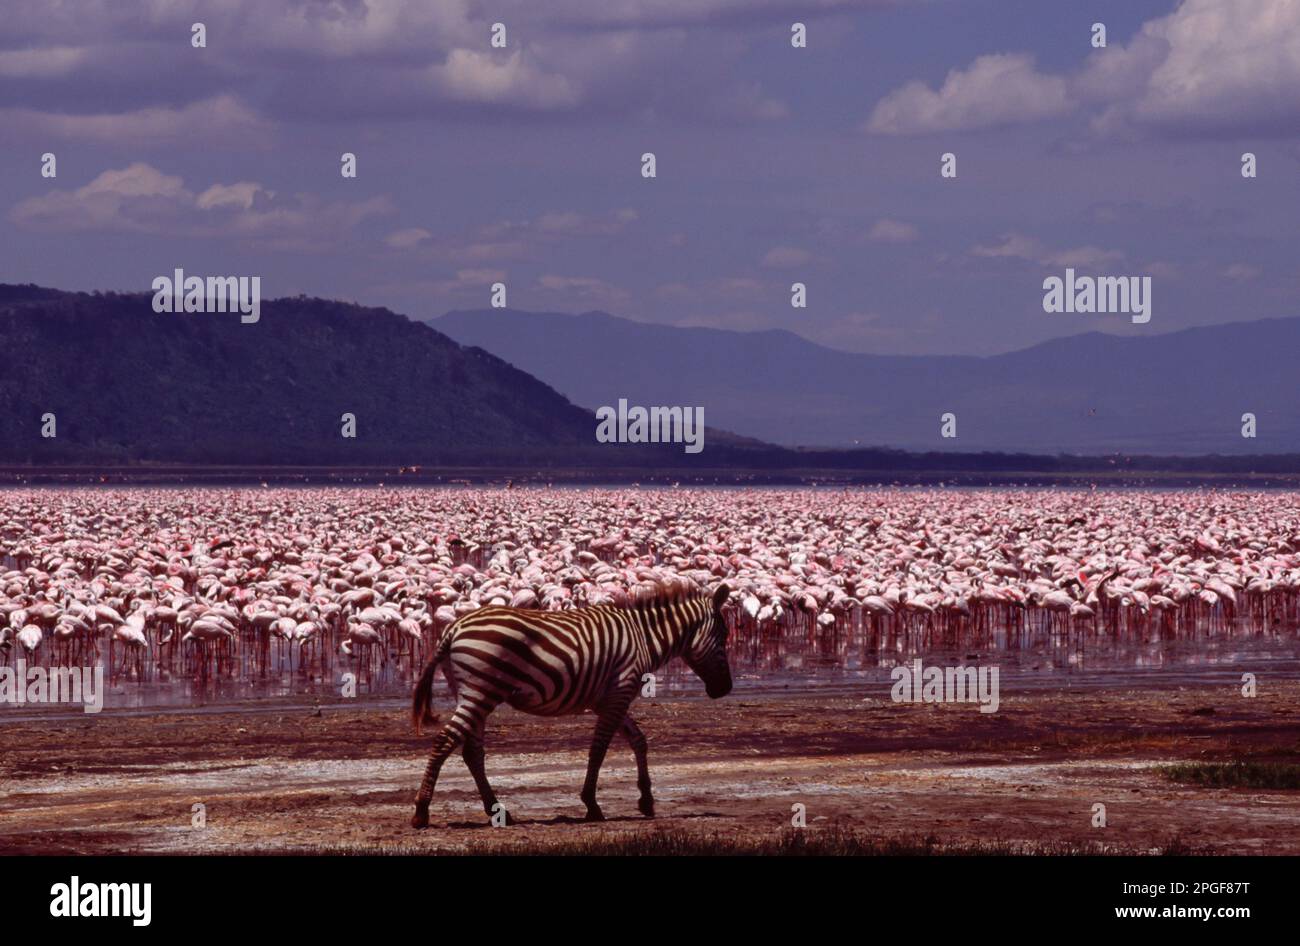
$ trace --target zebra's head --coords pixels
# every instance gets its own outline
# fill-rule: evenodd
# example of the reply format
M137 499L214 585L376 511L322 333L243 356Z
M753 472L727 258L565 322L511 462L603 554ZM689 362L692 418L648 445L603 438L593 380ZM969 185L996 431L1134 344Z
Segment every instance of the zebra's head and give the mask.
M727 585L722 585L713 594L711 611L691 638L684 654L685 662L704 682L708 696L714 699L727 695L733 689L726 649L728 628L721 611L730 593Z

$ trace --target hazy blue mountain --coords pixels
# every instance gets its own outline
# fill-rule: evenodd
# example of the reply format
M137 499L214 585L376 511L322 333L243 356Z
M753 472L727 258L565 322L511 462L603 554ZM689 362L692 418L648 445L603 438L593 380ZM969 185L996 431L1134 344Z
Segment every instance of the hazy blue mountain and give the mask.
M1300 453L1300 423L1291 363L1300 341L1300 320L1280 320L1194 330L1144 340L1085 335L994 358L902 358L834 352L786 332L744 333L641 325L603 315L531 315L509 312L453 313L431 327L384 309L304 297L264 301L259 323L244 326L236 314L154 314L148 294L72 293L31 286L0 286L0 337L7 363L0 375L0 463L97 465L172 464L399 464L492 466L525 472L549 469L608 470L625 479L656 470L768 470L1042 472L1174 469L1288 473L1300 470L1300 456L1173 460L1057 459L1057 451L1166 454L1204 452ZM708 429L704 453L688 456L681 446L596 444L594 409L623 397L635 405L704 406ZM824 445L834 449L791 451L724 432L727 427L761 439ZM939 440L939 414L958 414L958 440ZM1240 415L1255 412L1261 437L1240 439ZM339 436L343 413L356 414L357 439ZM57 438L40 436L44 414L57 416ZM945 447L962 455L928 453Z
M1094 332L1056 340L995 357L870 355L835 351L786 331L742 332L645 324L594 311L579 315L485 310L451 312L430 323L462 343L484 347L586 407L616 403L621 396L633 403L702 405L707 423L773 443L843 447L879 445L917 450L1186 454L1203 453L1278 453L1300 451L1300 388L1295 361L1300 350L1300 319L1275 319L1185 330L1154 337L1120 337ZM957 414L957 439L940 439L940 415ZM1259 436L1253 440L1241 437L1241 415L1255 413Z

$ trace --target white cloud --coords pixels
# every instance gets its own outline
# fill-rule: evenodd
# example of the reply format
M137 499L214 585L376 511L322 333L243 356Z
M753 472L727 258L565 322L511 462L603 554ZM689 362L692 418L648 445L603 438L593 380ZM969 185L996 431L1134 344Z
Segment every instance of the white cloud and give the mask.
M403 280L377 283L366 288L367 295L408 299L415 297L426 298L435 297L459 304L482 304L487 298L491 283L507 280L506 270L484 268L480 269L458 269L451 278Z
M972 256L984 258L1022 260L1053 267L1071 267L1083 269L1093 269L1123 260L1126 256L1122 251L1099 248L1091 245L1061 250L1049 249L1037 240L1020 234L1011 233L1004 236L1000 242L993 244L977 245L970 250Z
M208 27L209 43L219 36L238 36L241 44L253 50L292 50L316 56L346 58L428 47L432 43L469 43L477 34L469 0L366 0L307 0L285 3L269 3L264 0L79 0L75 3L52 3L47 0L6 0L6 27L13 35L49 40L72 37L95 41L118 36L181 35L188 44L190 24L200 20Z
M1233 130L1264 134L1296 135L1300 119L1300 3L1295 0L1183 0L1172 13L1146 22L1130 41L1091 51L1085 66L1072 75L1038 72L1030 54L1002 53L980 56L966 69L953 69L937 91L916 80L885 95L875 106L866 128L876 134L907 135L994 127L1057 118L1085 106L1097 109L1089 125L1100 135L1122 134L1145 128L1175 134Z
M608 236L622 232L628 224L636 221L639 215L634 209L626 208L601 217L582 214L574 211L545 213L532 222L531 226L541 233L553 235L582 236Z
M299 0L282 4L260 0L79 0L75 5L35 0L6 0L0 48L0 77L36 76L60 81L43 100L62 103L62 111L82 106L85 86L107 75L124 91L102 107L127 115L156 108L156 98L148 92L162 75L169 75L168 100L211 93L212 81L221 81L227 94L260 104L271 117L299 120L305 115L341 122L458 113L465 105L552 113L581 107L654 115L670 112L706 119L765 121L786 117L788 106L743 77L739 61L773 23L795 15L808 19L846 9L878 5L886 0L575 0L541 4L528 0L499 0L487 6L475 0ZM214 51L205 56L188 48L189 27L197 19L205 22ZM316 70L313 82L288 88L282 74L286 66ZM491 24L497 20L508 25L508 47L488 48ZM23 48L4 50L8 36L19 38ZM52 120L61 108L33 113ZM704 22L726 29L683 28ZM211 62L194 72L195 55ZM100 126L95 133L108 137L113 129Z
M1300 119L1300 5L1295 0L1185 0L1171 15L1148 22L1123 52L1134 62L1138 80L1132 89L1097 119L1098 130L1109 131L1128 125L1148 126L1186 132L1220 129L1247 129L1295 134Z
M626 291L598 278L592 277L573 277L548 274L541 276L537 282L538 288L558 293L593 304L610 305L626 302L630 295Z
M629 27L668 27L760 21L786 23L835 13L890 5L897 0L599 0L552 0L545 6L549 16L585 26L621 29Z
M13 133L35 138L50 137L120 143L137 147L147 144L184 142L244 149L263 146L271 130L268 122L233 96L223 94L178 108L152 107L127 112L88 114L67 114L22 108L0 108L0 123Z
M432 234L426 229L414 227L397 230L387 236L384 242L393 249L407 249L427 243L432 239Z
M1143 275L1147 275L1164 280L1171 280L1179 278L1182 272L1178 265L1170 261L1156 260L1144 264L1140 271Z
M240 182L232 185L214 184L198 196L195 205L201 209L228 206L238 207L246 210L251 208L260 192L271 198L275 197L273 192L265 192L258 184L251 182Z
M787 118L791 114L787 104L780 100L766 95L759 83L750 82L717 91L706 97L720 113L728 116L767 122Z
M770 268L793 268L807 264L813 258L809 252L801 248L786 246L778 246L768 251L762 261L763 265Z
M460 269L456 271L454 278L435 283L436 290L439 294L450 295L460 293L476 292L485 297L493 283L505 281L507 274L505 270L492 268L476 268L472 269Z
M549 244L561 238L611 237L623 232L640 217L633 208L621 208L604 214L587 214L574 211L551 211L532 219L500 221L479 226L460 234L437 235L422 227L408 227L394 231L384 238L385 244L394 250L413 251L429 257L455 263L478 264L525 259L541 255Z
M50 232L105 230L189 236L238 238L276 249L312 249L330 245L368 218L392 212L389 200L379 197L357 202L328 201L307 193L283 198L253 182L211 185L196 196L179 177L166 174L147 164L138 162L121 169L109 169L76 190L56 190L19 202L9 213L10 220L19 226Z
M919 237L919 231L917 227L911 224L882 217L872 228L868 234L868 239L874 242L893 243L906 243L916 241Z
M1224 267L1221 271L1221 275L1225 278L1240 282L1257 280L1262 274L1262 268L1252 264L1237 262Z
M84 186L72 191L54 190L40 196L23 200L10 211L10 219L18 225L45 231L67 231L113 229L141 232L156 232L178 207L193 202L193 195L185 189L182 178L166 175L147 164L135 163L123 169L105 171Z
M724 277L711 284L709 288L711 292L721 297L730 299L761 296L767 293L767 286L761 281L748 277Z
M7 78L30 78L47 79L68 74L76 70L87 58L85 47L50 46L38 49L24 49L0 52L0 76Z
M937 92L919 81L913 81L890 93L878 102L867 124L867 130L876 134L907 135L982 128L1035 121L1062 115L1071 109L1065 80L1035 70L1033 57L1026 54L995 54L978 57L967 70L951 70Z
M671 282L657 286L654 291L657 296L668 299L677 300L688 300L695 299L698 293L686 284L681 282Z
M577 83L566 76L546 71L518 48L507 56L467 49L454 49L449 54L445 63L431 67L430 72L439 91L453 101L501 105L540 110L572 108L581 102L582 92Z

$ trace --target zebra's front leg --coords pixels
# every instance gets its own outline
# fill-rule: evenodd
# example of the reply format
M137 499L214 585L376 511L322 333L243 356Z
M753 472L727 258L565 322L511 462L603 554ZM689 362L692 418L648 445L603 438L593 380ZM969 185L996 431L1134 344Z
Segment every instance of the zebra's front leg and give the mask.
M629 714L623 721L622 731L634 753L638 772L638 787L640 794L638 809L647 819L655 816L647 756L647 743L643 733Z
M585 821L604 821L604 815L596 801L596 787L600 769L614 734L622 728L630 704L636 689L616 693L606 702L597 708L598 720L589 755L587 774L580 797L587 808Z

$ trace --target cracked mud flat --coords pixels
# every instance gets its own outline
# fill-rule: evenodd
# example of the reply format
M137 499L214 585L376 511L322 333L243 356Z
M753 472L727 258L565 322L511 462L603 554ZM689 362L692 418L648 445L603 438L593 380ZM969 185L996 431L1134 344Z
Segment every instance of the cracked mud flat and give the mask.
M633 756L623 741L614 742L601 777L602 824L581 824L580 788L593 717L546 720L501 708L489 719L487 768L497 793L519 825L490 828L464 764L454 755L443 768L428 830L415 832L407 824L431 737L412 733L402 703L266 703L142 714L114 713L0 720L0 853L470 852L488 850L546 851L578 839L650 832L691 832L735 840L770 840L789 829L793 803L806 804L808 830L847 829L882 839L935 838L940 848L982 842L1107 848L1118 852L1157 851L1174 840L1196 852L1300 854L1300 791L1201 788L1168 782L1158 767L1174 761L1300 761L1300 684L1285 683L1249 700L1224 684L1087 690L1044 689L1004 692L1000 713L981 715L974 705L905 705L843 692L736 696L716 702L691 699L637 702L635 715L648 735L658 815L652 822L637 815ZM1106 804L1108 827L1092 828L1092 805ZM206 806L206 827L191 827L192 805Z

